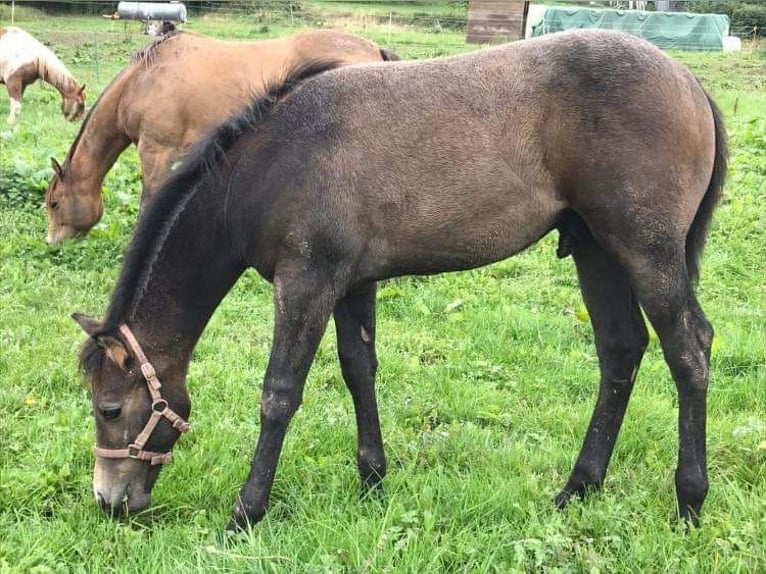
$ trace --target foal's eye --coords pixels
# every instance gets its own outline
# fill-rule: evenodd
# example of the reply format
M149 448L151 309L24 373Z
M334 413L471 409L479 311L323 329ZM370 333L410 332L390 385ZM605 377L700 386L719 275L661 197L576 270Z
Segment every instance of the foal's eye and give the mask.
M108 420L112 420L117 418L121 413L121 408L119 405L107 403L102 403L104 404L99 405L99 409L103 417Z
M55 200L52 200L49 205L51 209L57 209L59 204L59 202Z

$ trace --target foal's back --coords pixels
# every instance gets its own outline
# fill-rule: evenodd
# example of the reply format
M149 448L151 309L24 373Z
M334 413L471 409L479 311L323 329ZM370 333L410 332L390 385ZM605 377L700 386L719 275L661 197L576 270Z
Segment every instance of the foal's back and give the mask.
M273 217L262 216L268 242L280 243L287 231L311 243L317 233L344 241L360 272L369 277L468 268L504 258L528 246L556 226L565 210L575 210L600 238L635 232L640 243L652 242L651 234L684 239L710 179L715 149L713 118L705 93L691 73L647 43L622 34L580 31L515 43L462 56L426 61L363 66L334 70L310 80L281 106L269 126L277 165L271 165L268 178L253 198L253 207L267 205ZM245 138L238 153L250 155L249 142L260 149L254 138ZM257 186L244 184L241 193L251 194ZM323 214L320 222L304 214Z

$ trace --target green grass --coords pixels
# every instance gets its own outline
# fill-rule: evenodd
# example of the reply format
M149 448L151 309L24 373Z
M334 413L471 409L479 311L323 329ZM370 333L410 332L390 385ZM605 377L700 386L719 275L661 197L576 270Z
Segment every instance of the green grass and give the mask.
M62 157L78 128L60 118L58 94L35 85L29 89L18 127L0 126L0 566L0 572L610 572L757 572L766 570L766 293L763 276L766 258L766 103L762 54L746 52L737 56L677 54L702 77L727 115L732 151L730 179L709 240L699 288L700 299L716 329L709 400L709 458L711 486L701 529L686 532L671 528L677 409L675 389L655 340L648 350L603 491L563 513L554 510L550 500L568 476L589 419L597 390L597 361L571 261L555 259L555 236L513 259L468 273L390 281L381 286L379 297L379 401L389 466L385 499L360 502L354 459L355 437L352 406L339 374L331 328L322 344L284 449L267 518L246 536L226 537L221 533L247 470L258 432L258 400L272 332L271 287L253 273L247 273L217 311L196 349L189 373L194 431L179 441L176 463L165 469L155 489L153 509L127 521L113 522L98 511L90 490L94 434L88 393L77 372L76 357L84 336L68 315L74 311L103 315L136 214L139 175L135 152L124 155L108 177L105 219L88 238L55 248L46 246L42 197L49 174L49 156ZM91 101L145 38L94 19L33 20L27 22L42 39L60 38L62 57L91 89ZM391 32L391 46L409 58L467 50L460 35L407 28ZM262 37L254 23L211 17L194 22L193 28L224 36ZM353 29L385 43L387 28ZM8 99L1 94L0 120L8 113Z

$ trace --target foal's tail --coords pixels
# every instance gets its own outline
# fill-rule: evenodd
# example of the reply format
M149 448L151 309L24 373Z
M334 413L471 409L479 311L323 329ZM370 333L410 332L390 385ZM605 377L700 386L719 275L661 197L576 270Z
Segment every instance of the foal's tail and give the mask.
M686 238L686 250L687 270L691 280L694 284L699 276L699 259L702 252L713 212L721 197L726 176L728 161L728 151L727 136L722 114L710 96L706 93L707 98L713 114L715 134L715 155L712 174L707 190L698 209Z

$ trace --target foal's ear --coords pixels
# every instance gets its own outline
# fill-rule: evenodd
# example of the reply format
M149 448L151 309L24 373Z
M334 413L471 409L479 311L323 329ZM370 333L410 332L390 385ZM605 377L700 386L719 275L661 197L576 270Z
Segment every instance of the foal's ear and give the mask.
M80 325L84 332L90 336L94 336L102 330L102 326L100 322L93 318L83 314L78 313L74 313L70 316ZM51 158L55 165L58 165L55 159Z
M63 170L61 166L55 158L51 157L51 166L54 172L58 177L63 178ZM79 314L75 314L74 313L73 317L79 324L79 320L74 316Z

